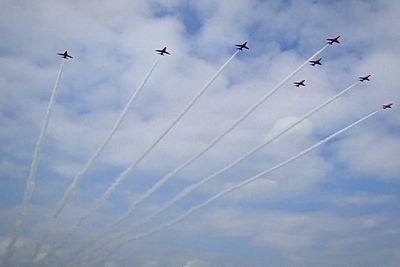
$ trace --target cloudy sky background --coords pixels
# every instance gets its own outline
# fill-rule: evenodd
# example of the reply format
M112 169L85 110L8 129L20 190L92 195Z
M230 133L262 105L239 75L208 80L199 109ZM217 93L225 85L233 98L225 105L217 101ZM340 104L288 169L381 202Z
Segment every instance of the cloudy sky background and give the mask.
M319 140L380 107L382 103L399 100L400 37L398 16L400 4L393 1L181 1L177 0L149 1L20 1L2 0L0 12L0 183L0 252L3 256L10 240L25 187L33 152L51 91L61 62L56 53L68 50L75 58L66 62L39 165L36 187L11 266L22 266L33 252L35 244L49 231L50 236L42 250L43 254L60 242L79 217L85 214L114 179L153 142L216 71L235 51L234 44L249 41L250 50L239 53L203 97L115 192L103 208L92 218L54 255L36 264L40 266L66 266L78 247L94 238L157 180L196 153L227 128L245 111L306 59L325 44L325 38L340 34L341 45L329 46L321 55L323 66L305 68L291 80L305 79L307 87L296 88L289 82L209 152L178 175L144 203L131 217L115 230L115 234L130 229L133 236L167 221L229 186L263 171L301 151ZM326 145L267 177L221 199L168 230L126 245L105 262L89 251L78 265L101 266L398 266L400 243L399 185L400 117L396 108L379 114ZM370 82L361 84L275 142L230 171L212 181L145 226L134 229L130 226L153 211L188 185L224 166L355 81L363 74L372 74ZM104 139L134 90L157 58L159 64L119 130L94 167L84 178L54 227L50 227L50 217L72 179ZM158 57L154 51L166 45L172 56ZM105 252L113 250L111 242Z

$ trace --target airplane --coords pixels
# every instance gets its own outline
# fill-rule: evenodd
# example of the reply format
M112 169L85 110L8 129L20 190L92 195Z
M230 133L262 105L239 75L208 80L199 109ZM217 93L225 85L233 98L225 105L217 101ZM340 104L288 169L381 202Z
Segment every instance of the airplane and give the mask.
M393 103L388 103L390 104L383 104L382 107L383 109L392 108Z
M161 55L164 56L164 54L166 54L170 55L170 53L166 51L166 47L165 47L161 50L154 50L157 52Z
M363 77L359 77L359 81L363 82L364 81L370 81L369 78L371 75L367 75Z
M318 65L322 65L321 62L321 58L320 58L316 60L313 60L309 61L310 65L313 66Z
M242 44L238 44L234 45L236 46L238 50L249 49L249 47L247 47L247 41Z
M305 86L304 82L306 81L304 80L300 80L302 81L294 82L294 86L296 87Z
M330 38L326 39L331 46L333 43L338 43L339 45L340 42L338 40L340 36L339 34L338 36L334 38Z
M73 57L69 55L67 51L63 52L65 53L58 53L56 54L62 56L62 58L66 59L71 58L72 60Z

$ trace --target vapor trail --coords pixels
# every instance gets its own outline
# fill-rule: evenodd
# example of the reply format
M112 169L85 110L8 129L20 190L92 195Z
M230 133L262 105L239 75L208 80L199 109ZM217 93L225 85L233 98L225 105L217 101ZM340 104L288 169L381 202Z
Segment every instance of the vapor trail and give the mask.
M54 218L57 218L65 206L72 194L75 190L84 175L89 171L104 149L110 141L117 130L126 116L128 111L143 89L146 83L150 77L157 65L159 61L156 60L147 74L141 83L131 97L118 118L110 132L103 142L97 149L93 155L86 163L82 170L78 172L71 183L68 188L65 192L62 199L59 204L53 215Z
M240 183L230 187L215 195L204 202L198 205L191 208L187 211L181 215L174 219L154 229L142 234L140 234L119 244L113 251L115 251L125 244L125 243L143 238L158 232L175 224L183 220L191 214L195 212L200 209L205 207L212 202L231 192L244 186L284 166L315 149L340 134L346 131L367 119L382 110L380 109L369 114L361 119L342 129L329 136L321 141L310 147L306 149L294 156L257 175L250 178ZM129 235L129 232L125 232L125 233L117 235L114 239L119 240ZM110 241L101 245L100 245L95 248L95 252L102 250L107 243L110 243Z
M68 235L72 235L79 227L82 223L93 215L104 203L112 193L128 176L137 166L155 147L174 127L190 109L197 101L206 91L220 74L235 57L239 53L238 49L217 71L214 75L198 92L179 114L166 130L159 136L154 143L145 150L141 156L119 175L103 194L96 202L95 206L85 215L81 217L68 234Z
M297 68L283 80L244 113L239 118L239 119L223 133L212 141L205 149L177 168L162 178L152 187L130 206L129 210L119 218L118 218L107 227L105 233L109 232L114 227L124 220L134 211L137 206L153 193L157 190L173 176L186 167L210 149L226 135L230 132L241 122L251 114L254 110L271 96L292 77L297 73L312 59L324 51L329 45L325 45L315 53ZM184 197L183 194L189 193L199 186L221 173L226 171L225 167L220 173L217 173L211 177L205 178L208 180L203 182L199 185L195 184L187 188L178 195L164 205L158 210L147 218L133 225L138 226L146 223ZM90 245L86 245L79 249L79 254L90 247ZM123 233L116 238L121 238L126 235ZM229 168L229 169L239 163L239 161ZM262 147L252 152L253 154ZM100 249L103 246L99 245ZM99 240L95 241L99 243ZM244 157L240 161L244 159Z
M209 181L214 178L228 171L236 166L241 162L255 153L267 145L273 142L289 131L321 109L329 104L350 90L354 87L360 83L356 82L351 85L315 108L309 112L304 115L295 122L284 129L280 132L274 135L263 143L257 146L251 150L244 154L236 160L229 164L225 167L217 171L197 182L187 187L182 191L167 202L147 218L143 220L138 222L135 226L139 226L148 222L155 217L166 210L180 200L188 195L193 191Z
M87 219L99 209L109 197L116 188L127 178L130 173L155 147L173 128L189 110L196 102L206 91L214 81L226 67L237 54L238 54L239 50L238 50L222 65L214 75L200 90L186 106L170 125L158 138L154 143L145 150L141 156L119 175L103 194L96 202L95 206L84 216L80 218L74 228L78 227Z
M140 239L161 231L178 223L193 213L201 209L206 207L214 201L235 190L237 190L245 186L282 167L303 156L327 142L337 136L354 127L364 121L368 119L383 110L382 109L378 109L344 128L336 132L292 157L278 164L273 167L254 176L242 182L232 186L213 196L207 200L202 203L191 208L187 211L181 215L172 220L157 227L145 233L135 236L120 244L116 249L120 248L128 242Z
M101 145L97 149L93 155L86 163L82 170L78 172L69 186L65 193L56 210L53 215L53 219L56 219L63 209L74 191L80 182L83 176L88 172L102 152L110 141L117 130L126 116L129 110L143 89L159 62L157 59L153 64L148 72L131 97L116 121L113 126L110 132ZM28 265L32 263L33 259L37 257L40 252L41 248L48 238L47 234L36 246L34 254L29 258ZM70 232L65 235L64 239L68 239L79 227L81 223L77 223ZM52 255L55 251L62 247L61 246L54 248L52 248L51 252L44 257L47 258Z
M47 132L50 116L52 112L55 100L56 95L59 87L59 83L62 73L64 67L65 61L62 61L58 73L50 98L44 118L40 132L39 136L34 149L33 156L27 181L25 191L23 196L23 200L22 205L20 209L12 238L6 249L4 259L4 263L7 267L15 251L15 245L18 239L21 230L22 222L24 218L30 202L31 198L35 188L36 178L36 174L40 157L40 153L44 138Z
M217 144L221 140L233 130L238 125L244 120L257 108L276 92L290 79L304 67L310 60L314 58L327 48L330 45L326 44L297 68L272 89L271 91L266 94L245 112L230 126L220 135L208 144L208 146L191 158L181 165L177 167L172 171L163 177L155 184L148 190L137 199L121 217L117 219L109 225L109 229L113 227L129 217L129 216L137 207L141 203L145 200L160 188L175 175L199 158Z
M139 85L131 97L121 113L119 117L115 123L109 134L101 145L96 151L92 157L87 161L84 167L74 178L72 182L66 191L56 210L53 215L53 218L56 219L63 209L68 201L68 200L78 185L84 175L88 172L104 149L110 141L124 119L127 114L129 109L140 94L151 75L158 64L159 60L156 60L143 80ZM35 252L30 258L28 264L33 262L31 261L36 258L40 251L41 246L42 247L48 236L46 235L39 244L36 245ZM69 232L66 237L70 236ZM47 254L50 255L51 253ZM47 258L48 256L44 257Z
M77 222L66 235L64 239L65 240L71 236L77 231L84 221L90 218L104 203L116 188L126 179L129 174L155 147L173 128L180 120L206 91L220 74L234 58L238 54L239 50L238 50L220 67L214 75L199 91L193 98L185 107L181 112L170 125L158 138L154 143L145 150L141 156L119 175L96 202L94 207L86 214L79 218Z
M37 258L41 250L43 245L44 245L45 240L47 240L47 233L46 235L42 240L35 244L35 246L33 254L30 256L28 258L25 265L22 265L28 267L32 265L33 261Z

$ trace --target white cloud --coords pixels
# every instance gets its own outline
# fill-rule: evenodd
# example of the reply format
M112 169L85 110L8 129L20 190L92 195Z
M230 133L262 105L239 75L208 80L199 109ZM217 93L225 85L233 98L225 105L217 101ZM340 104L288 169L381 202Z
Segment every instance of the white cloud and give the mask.
M361 205L380 205L394 200L395 199L393 196L389 195L384 195L372 194L364 192L357 192L352 195L342 200L350 204Z
M210 266L196 259L192 260L190 260L182 266L185 267L205 267Z
M8 175L2 181L2 190L14 190L1 195L0 205L4 215L2 236L5 241L11 233L16 208L15 202L23 193L20 183L26 173L58 66L56 53L67 49L75 58L66 64L57 101L43 149L38 174L38 186L31 212L25 224L24 240L27 251L44 232L48 214L71 179L100 144L132 92L156 58L153 50L166 45L173 55L162 58L154 74L113 140L92 171L86 177L56 229L52 241L58 240L78 216L83 214L115 176L142 153L170 123L197 91L234 51L234 44L248 39L251 49L239 55L187 115L138 168L91 223L73 241L78 243L96 234L111 220L110 214L122 213L128 202L154 181L202 149L307 57L324 44L326 36L341 33L341 45L329 47L322 55L322 66L315 68L307 67L292 79L306 79L307 87L299 89L287 84L215 147L164 187L144 205L141 215L157 206L167 197L175 194L190 182L220 168L351 83L361 74L372 73L371 82L360 85L230 172L204 187L179 205L176 210L184 209L227 186L267 169L376 108L382 103L398 99L398 45L400 37L396 26L400 5L394 2L347 1L331 2L309 1L236 1L232 3L209 1L118 1L78 1L4 2L0 14L0 120L0 170ZM397 184L399 171L397 130L400 120L395 107L354 129L318 151L223 199L214 205L224 205L226 209L206 210L198 216L209 219L181 224L192 231L185 238L198 231L205 234L197 240L180 240L181 236L161 235L135 244L110 263L120 267L124 257L138 266L159 266L164 255L177 256L170 266L205 266L195 258L206 259L209 265L223 266L224 261L215 254L207 255L206 248L228 243L226 251L239 256L254 252L252 245L278 251L277 265L289 265L297 262L315 266L328 265L342 254L341 265L363 266L365 255L376 255L378 265L393 265L399 244L393 241L390 246L374 247L374 242L381 244L393 239L383 231L389 222L398 220L398 215L376 214L372 209L377 206L390 209L398 197L396 193L359 184L362 179ZM277 212L265 211L263 204L288 203L288 207L279 206ZM307 196L320 205L315 213L307 212ZM229 246L232 236L243 238L240 248ZM185 23L195 23L198 30L187 35ZM262 266L269 255L259 255L253 266ZM221 230L213 241L205 239L212 229ZM338 205L322 206L338 196L343 198ZM332 192L318 191L326 183L332 183ZM304 259L317 249L322 251L311 260ZM53 263L73 251L70 246ZM388 225L395 238L398 234L394 225ZM356 216L360 210L368 209L363 216ZM354 256L345 253L356 247ZM347 211L351 209L351 219L344 216ZM350 192L336 193L343 187ZM195 247L203 241L204 247Z
M397 160L390 160L397 157L397 152L400 148L400 144L398 138L390 133L385 131L385 129L375 129L371 128L365 133L365 129L361 131L357 131L357 135L352 135L338 143L336 147L338 160L356 173L371 176L377 179L397 179L400 168L396 161ZM381 114L383 117L385 114Z

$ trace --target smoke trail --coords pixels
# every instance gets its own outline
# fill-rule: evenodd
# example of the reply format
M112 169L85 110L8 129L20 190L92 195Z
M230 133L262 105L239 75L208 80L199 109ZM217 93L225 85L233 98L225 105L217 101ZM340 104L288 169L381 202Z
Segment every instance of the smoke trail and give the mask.
M158 227L145 233L135 236L120 244L116 249L118 249L127 243L136 240L141 239L148 236L161 231L178 223L193 213L201 209L206 207L214 201L235 190L237 190L272 172L285 166L295 160L303 156L327 142L337 136L354 127L364 121L368 119L383 110L379 109L367 115L353 123L329 136L292 157L278 164L273 167L254 176L242 182L228 188L213 196L204 202L191 208L181 215L170 221L161 225Z
M39 255L40 252L44 243L47 238L47 234L44 239L43 237L44 240L42 240L35 244L34 252L33 252L31 256L29 256L27 260L25 265L23 265L28 267L32 265L32 264Z
M112 193L127 177L132 170L137 166L172 129L206 91L220 74L235 57L238 54L239 50L238 50L220 67L214 75L200 90L186 106L171 124L158 138L151 146L147 148L143 154L118 176L114 181L100 197L96 202L94 207L86 214L78 219L78 221L66 235L64 239L65 240L74 234L79 228L83 222L91 217L104 203Z
M265 95L244 113L229 127L220 135L213 140L207 147L181 165L176 168L172 171L163 177L155 184L148 190L137 199L121 217L117 219L108 226L111 228L118 224L127 218L137 207L141 203L165 184L169 180L175 175L199 158L213 147L228 134L238 125L244 120L257 108L276 92L290 79L297 73L305 66L307 65L310 60L314 58L326 49L329 45L327 44L306 60L301 65L285 78L278 84L269 92Z
M29 174L26 185L25 192L24 192L22 205L19 212L12 239L8 245L6 249L4 260L5 267L7 266L15 251L15 245L18 239L19 234L21 229L22 223L29 205L31 198L35 188L36 178L36 174L40 157L40 153L44 138L47 132L50 116L52 112L55 100L56 95L59 87L59 83L65 63L65 59L61 64L58 73L54 87L52 91L42 125L39 136L34 149L32 162L30 168Z
M109 197L112 193L127 177L136 167L155 147L173 128L182 118L196 102L206 91L220 74L235 57L239 53L238 49L217 71L214 75L199 91L193 98L185 107L181 112L170 125L156 140L152 145L145 150L141 156L128 167L125 171L121 173L107 189L103 194L96 202L95 206L85 215L81 217L71 230L68 236L74 233L84 221L91 217L104 203Z
M283 167L293 161L303 156L308 153L342 133L357 125L371 117L381 111L382 108L367 115L346 127L338 131L306 149L294 156L280 163L269 169L242 182L228 188L215 195L204 202L191 208L190 209L174 219L155 228L149 231L135 236L131 238L126 241L122 242L113 249L113 252L117 250L125 244L132 241L141 239L163 230L180 222L193 213L207 206L212 202L233 191L241 188L248 184L253 182L258 179L278 169ZM107 244L104 243L95 249L95 252L102 249ZM117 240L128 235L128 233L124 233L124 235L118 235Z
M356 82L329 99L314 109L304 115L295 122L284 129L267 140L263 143L257 146L251 150L244 154L236 160L225 167L219 170L197 182L187 187L182 191L167 202L147 218L135 224L135 226L139 226L148 222L153 218L163 212L196 189L209 181L214 178L228 171L236 166L241 162L255 153L267 145L273 142L289 131L308 118L350 90L354 87L360 83ZM121 221L116 221L116 223Z
M110 231L115 226L124 220L134 211L137 206L158 189L174 175L186 167L206 152L226 135L230 132L241 122L251 114L254 110L271 96L291 78L297 73L312 59L324 51L329 45L325 45L315 53L277 85L268 93L261 98L258 102L251 107L230 127L222 134L211 142L205 149L177 168L162 178L152 187L130 206L129 210L119 218L118 218L108 226L104 234ZM165 204L158 210L147 218L134 224L135 227L146 223L181 199L183 194L185 195L207 181L204 181L197 186L197 184L187 188L182 192L167 203ZM85 245L78 251L81 252L89 248L91 245ZM208 180L220 174L220 173L216 173L211 177L206 179ZM126 235L124 233L118 236L119 239ZM234 165L229 167L229 169L236 165L237 163ZM221 173L227 171L223 169ZM95 241L99 243L99 238ZM252 152L255 153L258 149ZM249 154L245 157L251 156ZM100 244L99 248L102 247Z
M87 219L99 209L109 197L112 193L127 177L132 170L140 163L169 132L180 120L189 110L195 103L206 91L214 81L226 67L237 54L238 54L239 50L238 50L220 67L216 73L203 87L186 106L171 124L158 138L151 146L146 149L141 156L128 167L125 171L120 174L97 201L93 209L92 209L84 216L79 219L77 225L74 227L79 227L80 224Z
M80 182L83 176L88 172L102 152L110 141L117 130L126 116L129 110L143 89L159 62L159 60L156 60L148 72L131 97L118 118L110 132L101 145L96 151L92 157L87 161L83 169L77 173L70 185L66 191L56 210L53 215L53 219L56 219L63 209L68 201L68 200ZM33 259L37 257L40 252L40 249L47 240L48 236L46 235L36 247L34 254L30 258L28 264L31 264ZM66 234L65 239L69 238L78 228L80 226L80 222L79 225L75 225L72 231ZM46 258L53 253L48 253L45 257Z
M110 251L106 256L108 259L112 253L118 250L127 243L130 242L141 239L161 231L176 224L180 222L193 213L201 209L206 207L214 201L235 190L237 190L274 171L285 166L295 160L303 156L327 142L337 136L354 127L364 121L373 116L383 109L379 109L367 115L353 123L329 136L292 157L259 174L252 177L242 182L228 188L213 196L204 202L193 207L174 219L155 228L149 231L135 236L119 244ZM101 250L104 246L104 245L97 248L97 250Z
M147 74L141 83L133 94L120 115L109 134L105 139L103 143L97 149L93 156L87 161L83 169L77 173L72 182L68 188L65 192L63 197L53 215L54 218L57 218L65 206L74 191L80 182L82 178L91 168L99 156L110 141L116 132L123 120L127 116L128 111L143 89L146 83L150 77L157 65L159 61L156 60Z

